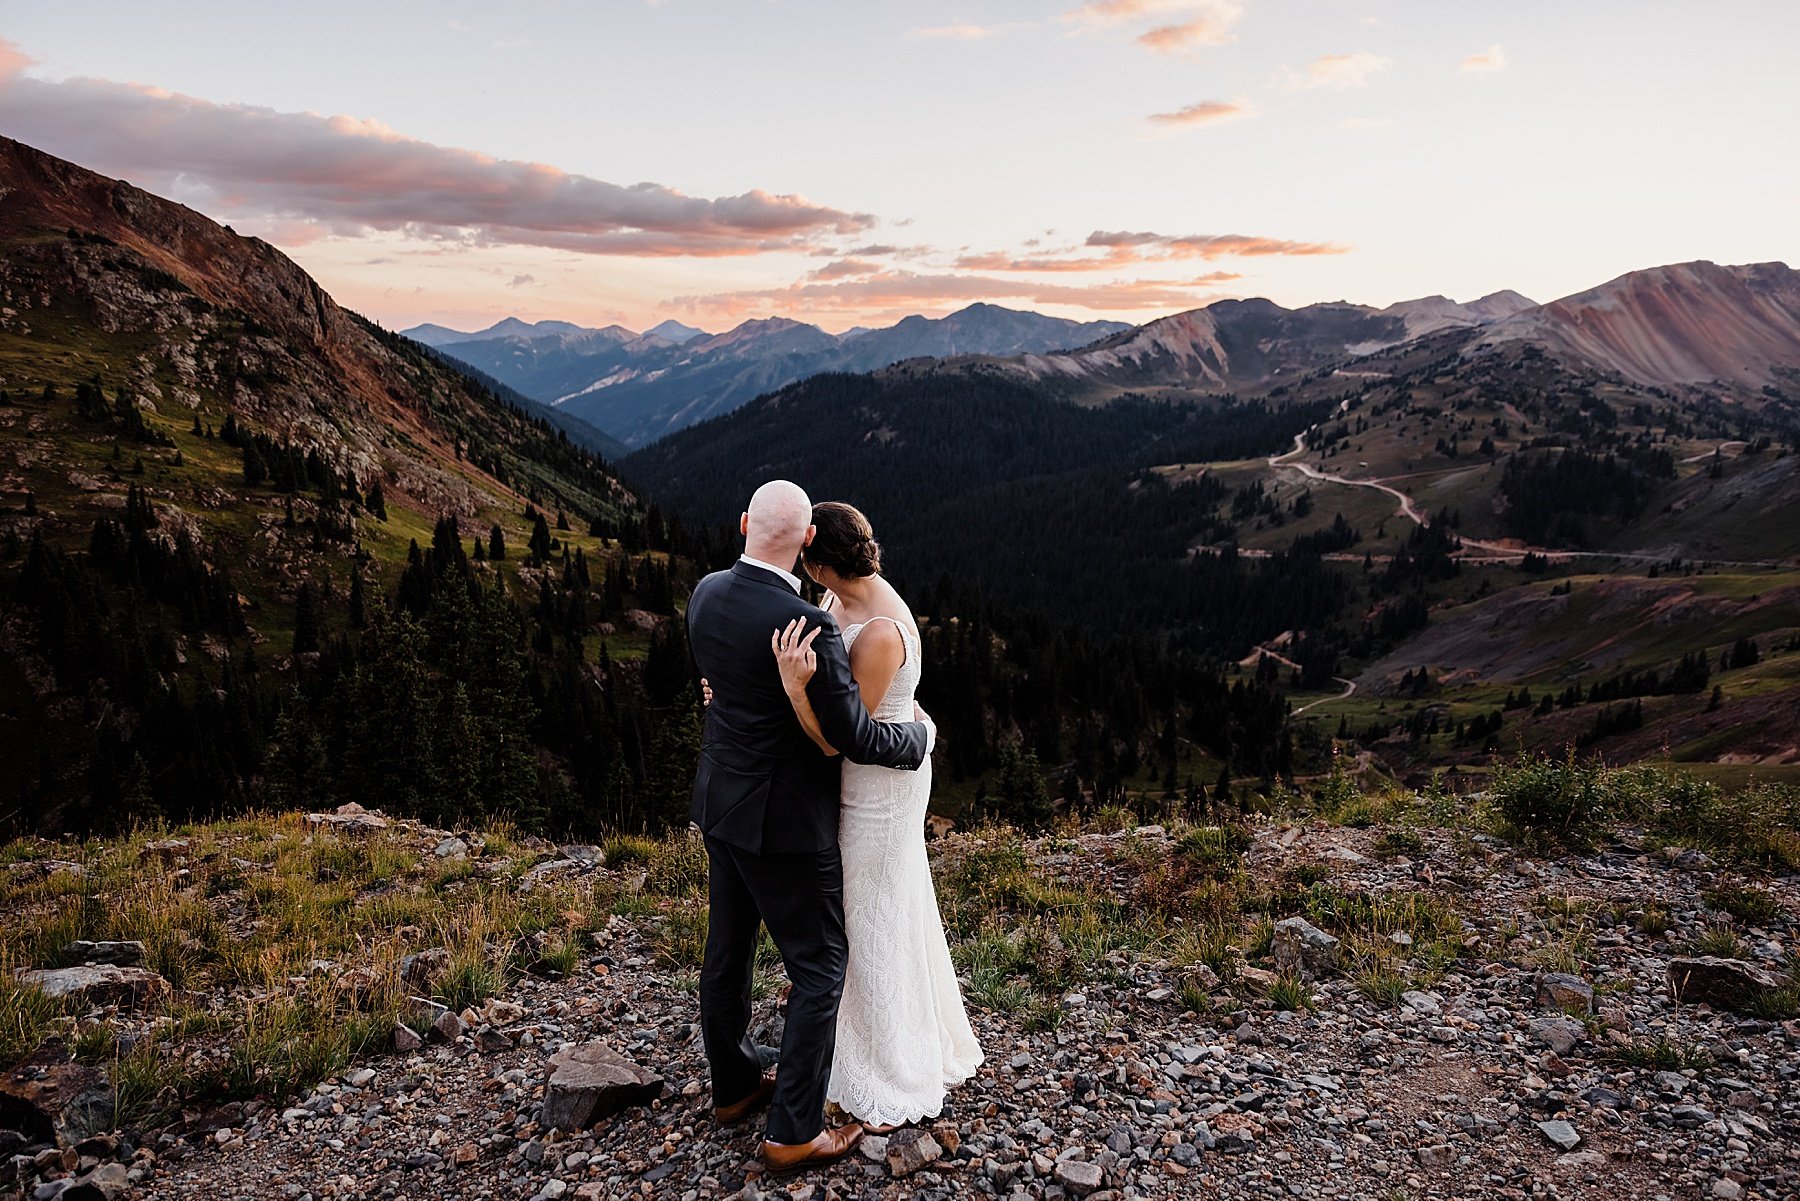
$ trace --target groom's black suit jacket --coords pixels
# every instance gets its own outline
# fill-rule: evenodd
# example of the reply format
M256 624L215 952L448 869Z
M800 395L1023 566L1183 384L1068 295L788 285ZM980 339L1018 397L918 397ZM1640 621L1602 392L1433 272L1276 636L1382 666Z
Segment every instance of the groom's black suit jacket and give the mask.
M853 762L903 769L917 769L926 758L927 728L920 722L886 723L871 720L860 696L835 619L799 596L785 580L771 572L739 560L731 569L706 576L695 588L686 613L690 645L698 673L708 680L715 696L707 711L690 817L707 836L752 853L815 853L835 847L839 828L841 758L824 756L808 738L786 695L770 643L772 634L797 617L823 629L813 644L818 666L807 692L825 739Z

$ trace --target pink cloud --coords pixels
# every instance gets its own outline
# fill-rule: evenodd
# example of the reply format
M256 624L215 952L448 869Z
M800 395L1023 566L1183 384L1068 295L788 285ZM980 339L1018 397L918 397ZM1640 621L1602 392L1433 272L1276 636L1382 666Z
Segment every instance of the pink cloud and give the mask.
M1373 76L1392 67L1393 59L1366 52L1323 55L1309 62L1303 74L1286 67L1282 69L1281 78L1289 90L1304 90L1318 88L1348 89L1365 87Z
M1137 43L1158 53L1176 53L1201 47L1222 45L1234 41L1236 37L1229 33L1225 23L1215 19L1202 19L1184 23L1159 26L1140 34L1136 39Z
M1173 111L1151 114L1147 120L1161 125L1179 127L1195 127L1240 119L1254 115L1255 110L1249 103L1240 101L1202 101Z
M1147 249L1168 258L1209 260L1226 257L1309 256L1344 254L1350 247L1334 243L1305 242L1235 234L1171 236L1150 232L1096 231L1085 240L1087 246L1110 249L1127 248L1141 252Z
M1503 46L1496 43L1484 51L1466 56L1460 63L1460 72L1467 74L1488 74L1503 71L1508 64Z
M872 262L850 258L835 260L809 274L809 278L820 280L828 280L873 274L880 270L879 265Z
M475 245L531 245L600 255L716 257L811 249L820 238L854 234L873 226L873 217L813 203L803 197L757 190L716 198L695 197L657 183L619 185L539 163L506 160L413 139L373 120L216 103L146 86L86 78L47 82L23 73L31 61L10 43L0 42L0 103L8 134L96 170L125 177L228 218L279 223L290 236L302 227L349 236L384 230Z

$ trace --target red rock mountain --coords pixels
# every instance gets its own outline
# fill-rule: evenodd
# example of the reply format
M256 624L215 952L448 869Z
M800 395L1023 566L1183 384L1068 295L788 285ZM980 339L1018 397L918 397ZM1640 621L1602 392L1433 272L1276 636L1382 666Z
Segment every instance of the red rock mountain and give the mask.
M22 354L63 344L62 364L79 378L101 375L109 388L128 389L138 404L181 420L205 401L223 402L255 429L320 452L362 481L384 476L391 495L412 498L426 513L471 513L497 500L510 509L519 499L511 487L526 468L511 453L538 438L530 418L545 419L546 411L510 409L471 380L337 304L299 265L261 239L241 236L196 211L0 136L0 337ZM615 482L569 505L586 513L629 501Z
M1634 384L1661 386L1721 383L1754 389L1775 382L1778 368L1800 369L1800 274L1780 262L1730 266L1701 261L1636 271L1600 286L1511 316L1489 327L1476 345L1481 348L1532 342L1561 360L1620 375Z

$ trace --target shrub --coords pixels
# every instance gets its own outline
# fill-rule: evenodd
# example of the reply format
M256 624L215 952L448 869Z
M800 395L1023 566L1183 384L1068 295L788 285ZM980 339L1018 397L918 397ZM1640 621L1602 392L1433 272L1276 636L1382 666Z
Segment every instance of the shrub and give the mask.
M1544 846L1585 844L1608 812L1604 769L1596 764L1580 762L1572 755L1560 760L1522 755L1510 765L1495 769L1489 790L1497 813L1516 837L1525 842Z
M1773 895L1764 890L1729 881L1703 893L1703 898L1708 906L1722 912L1747 925L1765 925L1780 917L1781 909Z
M1310 989L1296 978L1289 976L1282 976L1269 986L1267 997L1279 1010L1298 1011L1309 1008L1312 998Z

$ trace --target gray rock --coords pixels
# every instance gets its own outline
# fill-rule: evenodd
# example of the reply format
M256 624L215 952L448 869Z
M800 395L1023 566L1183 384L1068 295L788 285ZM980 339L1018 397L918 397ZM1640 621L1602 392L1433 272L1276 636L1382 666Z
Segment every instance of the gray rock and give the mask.
M1566 1017L1545 1017L1532 1021L1530 1028L1534 1036L1558 1055L1566 1055L1586 1036L1586 1029L1582 1024Z
M1565 1012L1584 1015L1592 1012L1594 997L1592 986L1577 976L1565 973L1543 973L1537 980L1537 1001L1539 1005L1560 1009Z
M439 858L452 859L460 859L467 858L469 851L469 847L466 841L459 837L452 836L444 839L438 843L434 849L435 856Z
M157 858L166 863L172 863L187 853L191 846L190 840L172 838L147 842L142 848L142 855Z
M131 1184L126 1166L117 1162L99 1165L88 1172L73 1179L59 1195L62 1201L114 1201L130 1194Z
M1671 959L1666 974L1670 995L1678 1002L1688 1004L1707 1004L1715 1008L1736 1011L1748 1011L1760 1000L1779 989L1781 983L1767 971L1748 962L1713 956Z
M1103 1182L1103 1173L1099 1165L1080 1160L1068 1159L1055 1163L1054 1178L1073 1196L1084 1197L1098 1190Z
M332 814L315 813L307 815L307 822L314 827L325 827L338 833L368 833L387 828L389 824L386 818L378 813L367 810L358 803L350 802L338 807Z
M1305 978L1322 978L1335 972L1338 964L1339 940L1300 917L1289 917L1275 924L1271 949L1272 957L1280 972Z
M1455 1151L1449 1146L1442 1143L1419 1147L1416 1152L1417 1161L1423 1167L1432 1169L1446 1167L1455 1161Z
M890 1172L897 1177L908 1176L941 1158L943 1151L939 1143L926 1131L909 1127L895 1131L888 1137L885 1158Z
M618 1054L605 1044L596 1042L562 1050L550 1058L551 1072L545 1095L542 1121L545 1126L565 1130L583 1130L598 1120L630 1106L647 1103L662 1092L663 1078Z
M84 1005L117 1005L128 1008L140 1008L167 995L171 988L160 974L141 967L121 967L110 963L68 968L30 970L18 973L18 981L36 988L51 999L72 1001Z
M1580 1135L1570 1123L1564 1120L1556 1119L1536 1122L1537 1127L1544 1136L1564 1151L1573 1150L1581 1141Z
M101 941L77 940L64 947L62 953L64 960L88 964L109 964L117 966L141 966L146 953L145 943L138 940L123 940Z
M404 1023L396 1023L391 1036L391 1041L394 1051L405 1053L418 1050L422 1045L422 1040L417 1032Z
M476 1029L473 1039L476 1048L485 1053L497 1053L513 1048L514 1040L502 1031L485 1024Z
M1441 1006L1437 1000L1424 992L1416 990L1408 990L1402 994L1402 1003L1409 1009L1420 1014L1430 1016L1437 1016L1441 1014Z

